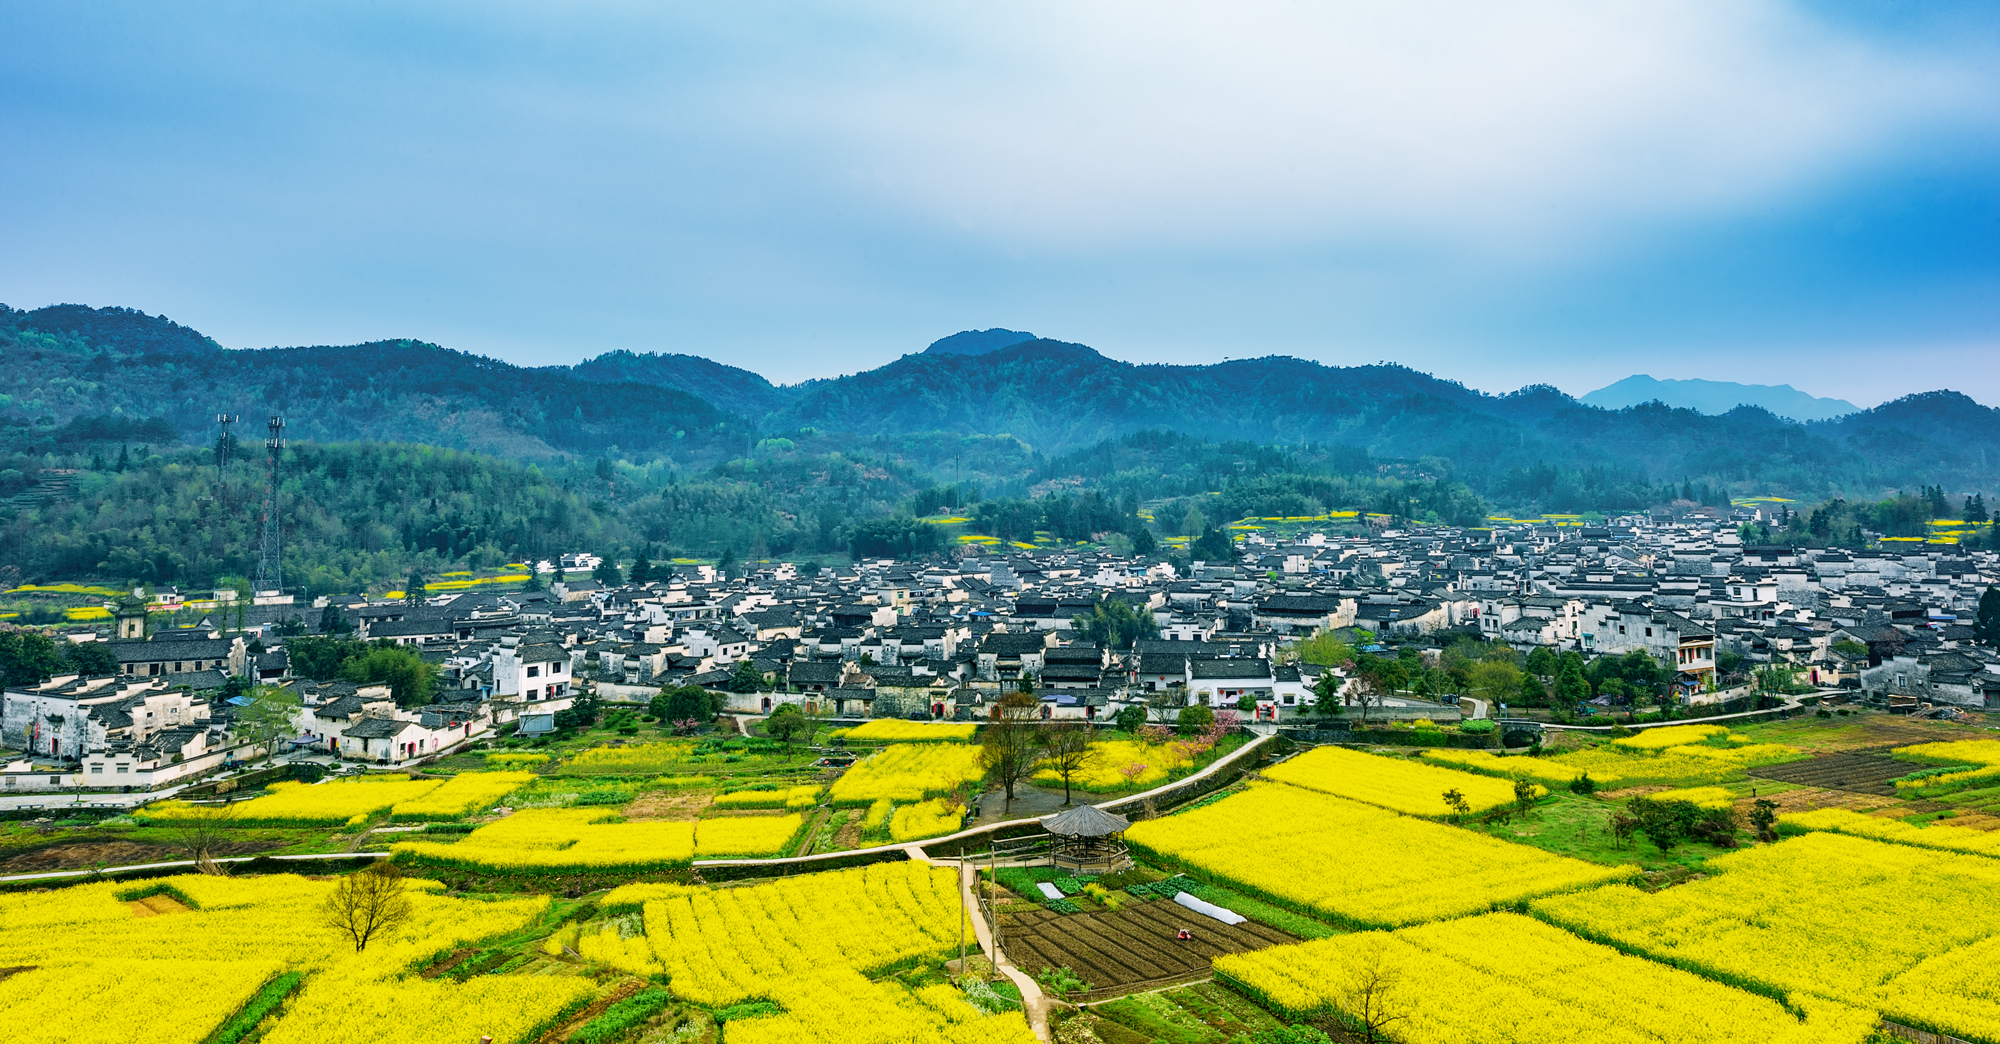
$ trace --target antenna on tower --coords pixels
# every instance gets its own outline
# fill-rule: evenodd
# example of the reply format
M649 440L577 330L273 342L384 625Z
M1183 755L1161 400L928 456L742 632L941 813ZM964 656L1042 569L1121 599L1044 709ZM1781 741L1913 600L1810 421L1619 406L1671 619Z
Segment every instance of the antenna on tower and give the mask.
M281 531L278 508L278 469L284 442L283 431L285 423L281 417L273 415L268 420L267 457L267 479L262 511L261 539L255 587L257 591L279 591L282 587L281 554Z
M235 446L235 438L231 435L229 427L241 418L237 415L217 413L215 419L220 429L215 452L217 466L219 475L226 469L231 453Z

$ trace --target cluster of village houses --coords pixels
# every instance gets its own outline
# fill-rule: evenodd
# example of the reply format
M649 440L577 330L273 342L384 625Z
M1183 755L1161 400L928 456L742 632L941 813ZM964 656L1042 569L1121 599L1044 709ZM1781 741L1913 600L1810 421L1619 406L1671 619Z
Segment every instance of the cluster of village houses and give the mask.
M73 633L70 639L109 641L119 667L112 677L61 677L0 692L0 735L6 787L155 788L211 769L245 753L233 721L244 696L222 698L228 677L293 686L302 705L285 746L336 754L373 766L404 766L504 729L541 733L587 684L606 705L646 702L664 686L693 685L727 693L729 711L756 716L788 702L819 716L973 720L1006 691L1032 691L1047 718L1107 719L1125 706L1242 708L1246 718L1280 722L1311 713L1322 668L1286 655L1290 642L1322 630L1359 629L1364 646L1472 633L1517 649L1576 650L1587 657L1643 650L1672 667L1675 692L1695 701L1716 689L1717 653L1739 653L1748 665L1785 664L1799 681L1897 707L2000 707L2000 657L1971 641L1976 602L2000 572L1995 553L1927 543L1864 551L1743 546L1733 519L1638 514L1598 526L1536 524L1466 531L1435 527L1279 539L1249 531L1239 561L1176 567L1082 549L968 551L929 565L874 560L805 574L785 563L727 578L706 565L674 567L663 578L609 589L591 580L559 579L537 592L453 593L420 602L321 597L310 610L262 597L247 628L151 629L144 604L125 602L107 631ZM410 646L439 666L441 692L430 707L398 707L385 687L295 679L274 622L292 615L318 630L329 608L358 637ZM1119 650L1081 640L1074 621L1114 598L1156 622L1158 635ZM741 692L746 660L762 683Z

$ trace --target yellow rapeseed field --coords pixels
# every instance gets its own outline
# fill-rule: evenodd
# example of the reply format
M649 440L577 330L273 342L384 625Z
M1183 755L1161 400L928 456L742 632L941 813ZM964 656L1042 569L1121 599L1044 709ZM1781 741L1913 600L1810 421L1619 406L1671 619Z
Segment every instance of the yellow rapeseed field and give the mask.
M868 977L956 949L960 918L959 893L953 872L911 861L786 878L739 888L691 891L646 903L646 934L677 995L714 1008L763 997L780 1004L784 1014L731 1023L725 1032L728 1044L1031 1044L1034 1038L1021 1014L982 1015L948 987L913 991L891 982L872 983Z
M1128 843L1213 878L1358 927L1392 927L1483 912L1530 898L1594 886L1635 876L1637 868L1600 866L1351 801L1280 784L1264 783L1218 802L1183 813L1135 823L1126 833Z
M979 766L980 748L967 744L934 744L898 743L877 752L846 771L830 788L829 799L835 807L865 806L883 797L898 802L913 802L947 793L967 782L981 778L985 771Z
M227 806L194 805L178 801L159 802L133 813L142 820L167 822L222 817L243 825L341 825L356 816L366 816L400 803L416 801L443 786L440 780L413 781L401 775L344 780L332 780L314 784L286 781L270 784L267 795Z
M1403 1044L1484 1044L1495 1041L1612 1044L1856 1044L1867 1039L1875 1023L1874 1012L1803 995L1794 1001L1804 1018L1774 1000L1596 944L1516 913L1497 913L1386 932L1359 933L1216 958L1216 974L1295 1019L1358 1009L1355 991L1371 971L1381 971L1391 983L1382 1002L1390 1014L1402 1016L1389 1027Z
M1792 826L1811 831L1826 831L1921 847L1996 857L2000 857L2000 832L1961 828L1938 822L1919 827L1898 819L1866 815L1840 808L1830 808L1779 816L1779 826Z
M887 718L873 720L854 728L842 731L842 735L851 740L874 742L965 742L971 739L977 728L976 723L919 722Z
M1443 797L1444 792L1457 789L1473 812L1482 812L1516 800L1511 782L1455 771L1395 757L1382 756L1325 745L1288 760L1262 773L1268 779L1413 815L1441 817L1454 813ZM1548 790L1536 786L1537 797Z
M1728 808L1733 805L1732 795L1725 787L1709 786L1654 792L1644 796L1650 800L1665 802L1688 802L1703 808L1715 809Z
M812 807L817 804L821 788L816 784L809 784L781 790L748 790L726 793L714 798L713 807L733 809L759 809L782 808L797 810Z
M655 774L666 771L686 758L696 746L692 742L665 741L650 743L595 747L570 757L563 767L563 771L579 774Z
M955 799L940 798L897 807L890 825L890 835L894 841L905 842L940 836L958 831L963 823L965 806Z
M1759 744L1727 748L1679 745L1651 754L1605 745L1548 757L1502 756L1485 751L1444 748L1425 749L1423 756L1428 760L1478 773L1500 776L1524 776L1551 788L1565 787L1584 773L1603 786L1654 784L1691 786L1740 778L1746 768L1794 760L1807 756L1793 748L1775 744Z
M1727 726L1700 724L1665 726L1645 729L1634 735L1619 738L1612 741L1614 746L1642 752L1660 751L1671 747L1696 744L1711 740L1730 737L1730 730Z
M614 808L589 809L526 809L475 830L456 843L417 840L395 843L392 852L420 863L531 873L575 870L648 870L687 866L694 856L696 824L689 822L606 823L618 815Z
M1188 744L1173 742L1156 744L1135 740L1104 740L1091 743L1087 762L1072 778L1074 787L1094 791L1122 790L1128 786L1145 787L1165 781L1170 773L1192 764L1196 750ZM1062 777L1051 769L1043 768L1034 777L1035 784L1047 787L1062 787ZM1128 782L1126 769L1133 769Z
M446 820L461 818L490 808L514 790L538 778L533 772L464 772L419 797L399 802L391 808L391 819L405 821Z
M803 825L803 817L797 814L782 816L736 816L705 818L695 824L695 857L706 859L753 858L783 855L792 839L796 837Z
M1849 1003L1870 1004L1897 1021L1980 1040L2000 1040L2000 995L1993 978L1956 978L1944 971L1973 953L1991 953L1990 941L2000 933L2000 861L1824 832L1815 833L1710 859L1708 878L1650 894L1624 885L1534 901L1533 913L1570 930L1722 981L1768 992L1809 993ZM1916 979L1901 978L1928 964L1930 970ZM1962 987L1970 992L1940 993Z
M517 1044L596 993L590 982L577 978L480 977L461 984L410 975L434 955L535 923L548 907L546 897L486 902L444 898L435 882L413 882L413 920L356 955L350 942L319 923L316 910L333 883L287 875L235 878L190 875L143 882L86 884L40 893L0 894L0 967L37 967L0 982L0 1040L58 1044L146 1041L150 1044L199 1044L270 976L283 968L306 971L307 979L263 1039L270 1044L425 1044L490 1034L501 1044ZM129 898L164 891L186 905L187 911L136 917Z

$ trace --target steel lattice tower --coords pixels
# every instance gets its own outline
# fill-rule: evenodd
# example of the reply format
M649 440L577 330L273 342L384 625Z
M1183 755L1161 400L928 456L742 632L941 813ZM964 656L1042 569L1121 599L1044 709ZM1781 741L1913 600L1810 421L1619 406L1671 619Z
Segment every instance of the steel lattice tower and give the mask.
M281 553L281 531L278 506L278 471L284 440L284 420L274 414L268 421L267 456L267 479L262 510L260 547L255 586L256 591L276 591L282 588Z

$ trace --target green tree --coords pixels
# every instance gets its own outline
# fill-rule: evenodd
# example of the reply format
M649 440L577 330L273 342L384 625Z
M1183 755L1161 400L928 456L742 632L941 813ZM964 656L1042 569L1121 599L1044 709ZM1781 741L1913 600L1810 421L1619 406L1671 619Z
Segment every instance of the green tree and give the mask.
M1157 554L1159 545L1158 541L1150 529L1142 523L1137 527L1132 537L1133 554L1141 558L1150 558Z
M643 547L638 553L631 569L629 578L631 583L635 585L642 585L649 582L653 579L653 568L646 551Z
M411 571L405 583L405 599L409 605L420 605L424 604L426 592L426 579L423 573L416 571Z
M1974 624L1974 633L1976 641L1988 645L2000 645L2000 587L1989 586L1980 598Z
M1558 669L1558 658L1553 650L1545 646L1537 646L1528 653L1524 667L1528 673L1546 681L1553 678Z
M1184 708L1178 714L1176 720L1177 731L1184 735L1198 733L1214 725L1215 717L1213 710L1204 704L1197 703Z
M790 743L811 730L811 723L800 708L794 704L787 703L777 706L766 719L763 727L766 735L783 743Z
M1333 631L1321 630L1295 644L1292 649L1303 662L1324 666L1342 666L1354 660L1355 655L1353 647L1338 638Z
M570 707L555 714L553 723L557 729L585 729L593 726L598 722L601 711L601 701L594 689L585 686L573 690Z
M1195 558L1203 561L1221 563L1234 562L1238 556L1236 545L1228 534L1210 525L1190 546L1190 554Z
M1571 652L1565 654L1559 661L1555 683L1551 691L1550 706L1559 714L1565 716L1573 715L1578 705L1591 697L1590 684L1584 676L1583 665L1580 655Z
M1126 705L1117 712L1113 719L1118 729L1130 733L1135 733L1147 723L1148 714L1144 707L1136 705Z
M690 720L704 723L713 720L717 711L715 699L708 691L698 686L687 685L665 686L649 701L648 711L662 722L670 723Z
M1107 645L1113 649L1127 650L1132 648L1138 639L1154 637L1157 633L1157 625L1150 612L1139 612L1129 602L1116 598L1107 598L1097 603L1090 614L1076 616L1073 621L1074 632L1080 641Z
M415 707L430 703L436 690L438 669L413 650L384 640L365 647L365 651L342 663L339 668L339 677L360 684L388 684L395 702L402 707Z
M1520 683L1518 693L1520 706L1542 706L1548 704L1548 695L1541 681L1531 673L1523 676Z
M758 691L766 685L765 675L749 658L739 660L733 665L728 685L730 692L743 693L750 693Z
M89 677L99 677L115 674L118 668L116 657L107 643L94 642L70 643L63 651L64 669Z
M54 639L40 632L0 626L0 648L0 684L11 686L24 686L36 684L47 678L63 672L64 658Z
M592 570L592 578L607 587L613 587L621 585L623 581L622 575L614 557L608 554L601 557L599 564Z
M301 636L287 638L284 643L292 673L298 677L316 680L328 680L341 677L341 669L350 660L361 656L368 648L365 643L335 635Z

